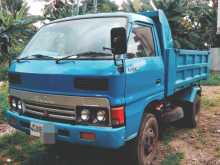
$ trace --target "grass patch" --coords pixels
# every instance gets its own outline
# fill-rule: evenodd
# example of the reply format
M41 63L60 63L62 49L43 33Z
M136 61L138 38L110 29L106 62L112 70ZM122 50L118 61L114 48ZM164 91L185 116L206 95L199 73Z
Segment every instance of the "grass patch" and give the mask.
M219 158L220 158L220 146L216 148L216 157Z
M176 129L175 127L168 127L167 129L166 127L164 131L163 129L164 134L163 132L162 138L162 142L166 145L170 144L169 143L175 135Z
M203 108L214 107L218 105L219 100L217 99L209 99L205 97L202 97L202 101L201 104Z
M183 153L176 153L174 154L170 154L167 156L165 158L161 163L161 165L180 165L181 160L185 157L184 156Z
M220 84L220 73L211 73L208 80L202 82L202 85L213 86L219 86Z
M7 99L8 95L8 84L5 82L0 88L0 123L3 123L4 121L4 116L3 118L4 114L3 116L4 113L9 107Z
M16 132L15 134L9 135L4 136L0 138L0 165L3 161L5 165L7 159L9 159L13 162L11 163L14 164L22 162L31 157L31 155L38 153L36 152L41 152L45 149L43 145L40 142L40 140L36 140L21 132Z
M203 147L206 143L207 145L207 138L206 140L207 136L206 133L200 128L195 129L192 133L195 137L197 142L199 143L197 144L201 144Z
M200 129L198 129L197 136L196 137L201 144L204 145L207 143L205 136L203 133L204 132Z

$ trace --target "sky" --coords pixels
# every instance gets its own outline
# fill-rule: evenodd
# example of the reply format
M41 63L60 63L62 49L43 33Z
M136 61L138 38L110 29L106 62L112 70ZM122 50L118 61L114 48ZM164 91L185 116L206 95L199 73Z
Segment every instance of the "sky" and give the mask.
M44 6L45 2L42 2L38 0L26 0L30 8L29 13L33 15L40 15L42 14L42 10ZM120 6L123 2L125 0L111 0L113 1Z

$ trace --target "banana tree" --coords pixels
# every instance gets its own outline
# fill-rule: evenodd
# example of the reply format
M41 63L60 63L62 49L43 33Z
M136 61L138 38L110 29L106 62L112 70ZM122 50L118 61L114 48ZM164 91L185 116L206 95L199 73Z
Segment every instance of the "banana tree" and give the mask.
M28 16L27 12L28 8L26 4L22 2L21 6L19 5L16 7L13 3L7 3L11 0L0 0L1 7L0 10L0 63L4 63L11 59L17 53L21 51L26 43L32 36L35 33L36 29L32 24L36 22L43 19L42 17L34 16Z
M76 1L72 0L53 0L55 1L51 1L51 3L47 4L44 9L44 15L46 19L52 20L66 17L79 14L94 13L94 0L82 0L80 1L79 12L77 9L77 5ZM97 8L97 12L111 12L116 11L118 10L118 6L115 3L110 0L98 0Z
M193 0L154 0L154 1L158 9L163 9L168 18L172 31L174 42L176 48L185 48L198 49L196 48L205 49L212 45L216 42L214 31L216 31L215 26L216 28L216 13L212 6L209 5L209 1ZM136 12L145 11L150 9L153 10L149 3L149 0L129 0L123 4L123 9L127 11Z
M76 7L76 4L74 0L64 0L66 1L59 0L55 0L53 1L49 1L51 2L47 4L44 8L44 17L49 20L53 20L62 18L70 16L74 14L75 14L73 9L77 8Z

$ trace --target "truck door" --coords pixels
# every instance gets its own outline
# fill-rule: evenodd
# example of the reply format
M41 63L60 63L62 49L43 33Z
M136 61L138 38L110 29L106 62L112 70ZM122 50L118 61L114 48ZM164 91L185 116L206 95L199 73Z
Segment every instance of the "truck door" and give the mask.
M127 125L129 129L126 133L130 132L130 136L137 129L139 122L137 121L141 119L140 111L142 111L144 107L143 106L149 101L153 98L157 97L157 95L164 95L164 67L163 63L162 58L159 52L156 41L156 34L154 30L152 25L144 24L134 24L131 32L129 38L128 44L127 59L125 60L126 74L126 78L125 101L127 105L126 109Z

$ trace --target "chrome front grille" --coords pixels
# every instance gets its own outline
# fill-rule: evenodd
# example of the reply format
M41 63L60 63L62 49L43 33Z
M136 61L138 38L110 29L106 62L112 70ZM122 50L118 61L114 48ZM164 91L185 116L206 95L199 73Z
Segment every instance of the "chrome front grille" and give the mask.
M55 120L72 121L74 122L76 119L76 110L74 109L60 107L48 105L34 103L25 101L24 104L24 108L25 115L34 115L35 117L42 118L50 119Z
M21 115L29 116L40 119L52 121L57 121L67 123L76 123L77 117L76 108L80 106L100 107L108 108L106 109L110 110L110 103L108 99L103 97L91 97L75 96L59 95L40 93L18 90L14 89L10 89L9 92L10 96L12 96L18 98L22 100L24 104L24 109L25 113ZM109 118L109 123L110 121L110 116Z

